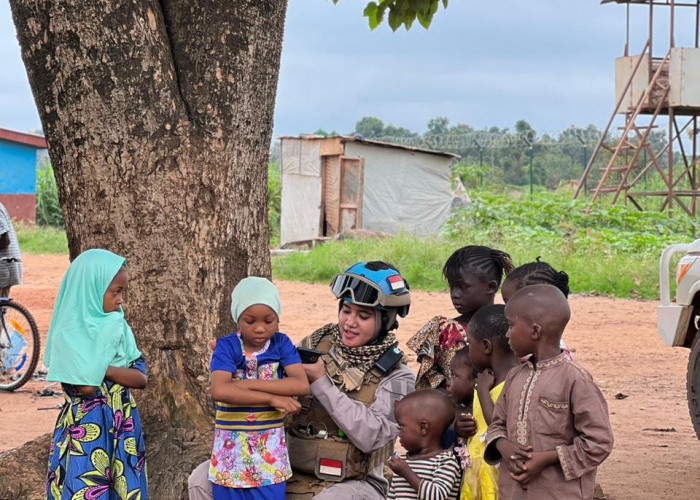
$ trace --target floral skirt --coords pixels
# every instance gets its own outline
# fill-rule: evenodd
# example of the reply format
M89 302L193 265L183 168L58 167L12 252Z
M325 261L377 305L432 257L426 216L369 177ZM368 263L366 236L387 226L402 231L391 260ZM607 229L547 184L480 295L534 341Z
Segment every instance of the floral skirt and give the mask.
M82 500L89 499L112 500L148 500L147 490L145 448L138 411L129 391L120 385L104 382L94 397L83 397L75 394L71 386L63 385L66 401L57 420L50 449L48 478L46 484L46 498L50 500Z
M286 441L283 427L256 431L243 431L215 429L214 442L209 472L209 479L212 483L229 488L255 488L272 485L284 482L291 477L291 468L288 455Z

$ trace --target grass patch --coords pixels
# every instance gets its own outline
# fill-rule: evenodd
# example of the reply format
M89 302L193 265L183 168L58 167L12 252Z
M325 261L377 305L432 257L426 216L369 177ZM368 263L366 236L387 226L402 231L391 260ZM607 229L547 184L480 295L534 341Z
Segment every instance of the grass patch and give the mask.
M279 279L329 284L333 276L359 261L384 260L398 267L413 289L428 291L447 291L447 286L441 275L443 265L451 253L456 249L467 244L481 244L504 250L510 254L516 266L532 261L539 256L559 270L564 270L569 274L572 293L596 294L621 298L658 299L658 256L641 257L636 254L612 254L604 249L585 248L580 251L542 239L536 235L532 239L514 238L504 236L496 237L488 233L472 233L463 242L446 239L422 239L404 236L388 239L355 241L331 242L317 247L311 251L273 258L273 276Z
M50 226L36 226L17 223L15 227L21 253L36 254L68 254L68 248L66 235L63 229Z
M557 269L569 273L571 292L606 295L611 297L658 299L658 264L661 251L669 244L692 241L699 233L697 220L679 214L670 219L665 215L654 212L639 212L630 207L601 205L590 214L584 216L585 202L572 201L570 194L544 193L519 198L491 193L472 193L472 203L455 214L439 238L422 238L406 235L383 239L348 240L326 243L310 251L273 258L273 275L279 279L328 284L333 276L359 261L384 260L398 267L413 289L428 291L444 291L448 289L441 275L443 264L454 250L468 244L486 245L509 252L516 266L535 260L539 256ZM68 254L65 231L53 227L16 224L21 252L32 254Z
M697 220L677 214L671 220L667 215L656 212L640 212L631 207L598 204L590 214L585 214L586 202L572 200L570 193L541 192L533 196L516 196L485 192L472 194L472 202L454 215L440 238L424 239L408 236L374 240L334 242L322 245L307 253L276 257L273 261L273 275L281 279L328 283L334 275L358 261L383 260L396 265L414 289L436 291L448 289L441 276L442 265L454 250L465 245L485 245L509 252L516 266L533 261L538 257L570 275L571 292L606 295L611 297L658 299L658 264L661 251L669 244L692 241L699 232Z
M421 239L409 236L402 236L394 238L334 241L318 246L310 252L301 252L286 256L273 258L273 275L280 279L318 283L329 283L334 276L359 261L382 260L391 263L400 269L402 274L415 289L414 282L422 290L438 291L447 289L439 272L451 251L450 247L440 244L435 240Z

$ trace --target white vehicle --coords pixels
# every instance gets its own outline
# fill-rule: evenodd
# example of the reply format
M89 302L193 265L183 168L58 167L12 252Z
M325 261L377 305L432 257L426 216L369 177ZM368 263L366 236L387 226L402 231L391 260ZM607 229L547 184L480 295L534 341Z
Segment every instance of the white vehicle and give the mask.
M666 345L691 348L687 373L687 396L690 414L696 434L700 440L700 334L698 336L700 315L700 239L688 244L678 244L669 246L663 251L660 261L659 274L660 304L657 311L657 326L659 334ZM676 268L676 293L675 302L671 301L669 269L673 255L684 254Z

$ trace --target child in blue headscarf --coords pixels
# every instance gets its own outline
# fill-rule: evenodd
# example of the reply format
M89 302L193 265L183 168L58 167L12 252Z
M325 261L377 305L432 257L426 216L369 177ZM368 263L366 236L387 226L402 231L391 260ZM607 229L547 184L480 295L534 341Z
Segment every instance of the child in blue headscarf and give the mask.
M285 412L291 414L300 411L301 405L293 396L303 396L309 393L309 384L298 353L290 339L278 331L281 302L277 289L268 279L257 277L249 277L240 281L232 293L231 314L240 331L218 340L211 362L212 379L211 394L216 403L216 415L214 441L209 471L209 479L213 484L213 500L284 500L287 480L291 473L284 429Z
M48 367L47 381L61 382L66 400L58 418L51 445L45 497L50 500L63 500L89 498L137 498L147 500L147 487L144 443L139 415L129 388L144 388L147 382L145 362L136 345L133 333L125 319L121 304L129 279L124 258L105 250L93 249L84 252L75 259L64 276L54 308L43 361Z

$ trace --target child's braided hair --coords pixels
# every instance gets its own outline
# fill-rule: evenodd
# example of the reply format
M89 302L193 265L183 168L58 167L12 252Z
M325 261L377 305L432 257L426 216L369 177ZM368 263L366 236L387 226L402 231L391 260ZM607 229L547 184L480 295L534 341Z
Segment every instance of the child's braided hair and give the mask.
M569 277L567 273L563 271L557 271L548 263L540 260L539 255L534 262L527 263L516 268L508 275L507 280L515 282L517 289L530 285L537 284L549 284L557 287L567 298L570 292L569 285Z
M443 268L443 275L448 283L457 281L461 278L461 271L468 270L474 273L482 282L496 281L499 286L502 279L510 273L514 267L510 256L508 253L495 249L484 246L470 245L461 248L455 251L448 259Z

